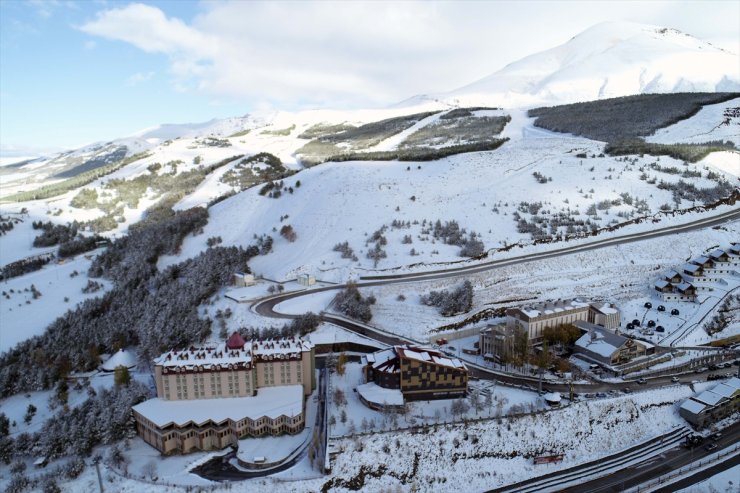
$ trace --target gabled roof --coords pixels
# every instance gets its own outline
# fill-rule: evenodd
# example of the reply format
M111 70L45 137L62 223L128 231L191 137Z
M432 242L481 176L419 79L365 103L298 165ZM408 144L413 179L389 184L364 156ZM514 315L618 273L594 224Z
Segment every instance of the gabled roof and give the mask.
M364 358L367 363L372 365L374 370L390 373L394 373L400 371L400 358L404 358L431 363L457 369L467 369L465 365L459 359L449 357L440 352L433 349L409 345L404 346L397 346L366 355Z
M694 288L694 286L688 283L684 282L675 286L677 290L681 291L679 292L684 292L692 288Z
M665 280L661 279L655 282L655 287L659 289L663 289L671 286L671 283Z
M667 279L672 279L676 277L680 277L680 274L674 270L669 270L671 271L666 272L665 277Z
M683 267L684 271L692 273L702 270L702 266L694 264L685 264Z
M630 339L625 337L604 329L602 327L583 321L577 321L573 324L580 329L587 332L576 341L575 345L582 348L605 357L610 357Z
M717 249L709 253L709 257L716 260L717 259L727 256L727 252L721 249Z
M726 383L722 383L711 389L712 392L721 396L724 398L732 398L735 394L740 393L740 389L734 387L730 385L724 384Z
M693 414L699 414L708 406L690 398L685 400L680 407L680 408L688 411Z
M101 370L110 372L113 371L118 367L123 366L130 369L136 367L136 356L132 352L121 349L101 365Z
M707 390L698 395L693 398L700 402L704 403L708 405L713 406L717 404L724 399L724 397L710 390Z

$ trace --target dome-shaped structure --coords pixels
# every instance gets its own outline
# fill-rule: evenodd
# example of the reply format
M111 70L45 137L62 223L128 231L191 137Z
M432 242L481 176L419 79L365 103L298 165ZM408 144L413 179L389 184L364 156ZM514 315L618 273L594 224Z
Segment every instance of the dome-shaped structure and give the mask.
M107 372L113 372L118 366L123 366L129 369L136 367L136 357L132 352L121 349L107 360L101 365L101 370Z

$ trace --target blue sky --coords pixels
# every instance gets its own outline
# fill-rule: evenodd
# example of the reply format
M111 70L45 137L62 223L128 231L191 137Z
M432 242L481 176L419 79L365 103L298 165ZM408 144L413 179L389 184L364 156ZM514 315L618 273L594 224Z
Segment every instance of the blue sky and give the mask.
M0 4L0 152L5 153L73 147L94 141L114 139L160 123L197 122L219 117L242 115L256 108L367 107L388 105L419 93L451 90L485 76L520 57L558 45L598 21L625 20L674 27L736 52L740 51L740 1L707 2L537 2L312 2L182 1L144 2L37 0L28 1L2 0Z

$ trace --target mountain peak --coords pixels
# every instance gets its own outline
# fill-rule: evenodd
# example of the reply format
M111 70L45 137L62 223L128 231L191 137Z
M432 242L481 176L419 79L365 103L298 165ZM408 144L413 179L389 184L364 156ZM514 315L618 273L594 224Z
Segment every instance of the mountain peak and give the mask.
M562 45L521 59L476 82L435 98L460 104L477 104L523 106L534 104L565 103L644 93L740 91L740 60L737 55L723 50L676 29L623 21L599 23L578 34Z

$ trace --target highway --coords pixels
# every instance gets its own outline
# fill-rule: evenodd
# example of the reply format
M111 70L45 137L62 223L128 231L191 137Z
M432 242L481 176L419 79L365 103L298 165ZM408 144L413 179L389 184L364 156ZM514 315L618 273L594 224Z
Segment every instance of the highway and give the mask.
M706 450L703 445L690 449L685 448L681 445L672 448L656 457L650 458L637 464L622 469L610 475L586 482L560 490L565 493L617 493L644 483L650 480L664 475L715 453L723 448L733 446L740 442L740 422L737 422L723 430L721 439L717 441L718 449L711 452ZM718 463L725 469L740 464L740 454L730 459ZM710 473L697 473L696 477L689 477L684 481L689 485L694 484ZM663 487L662 491L677 491L677 485Z

